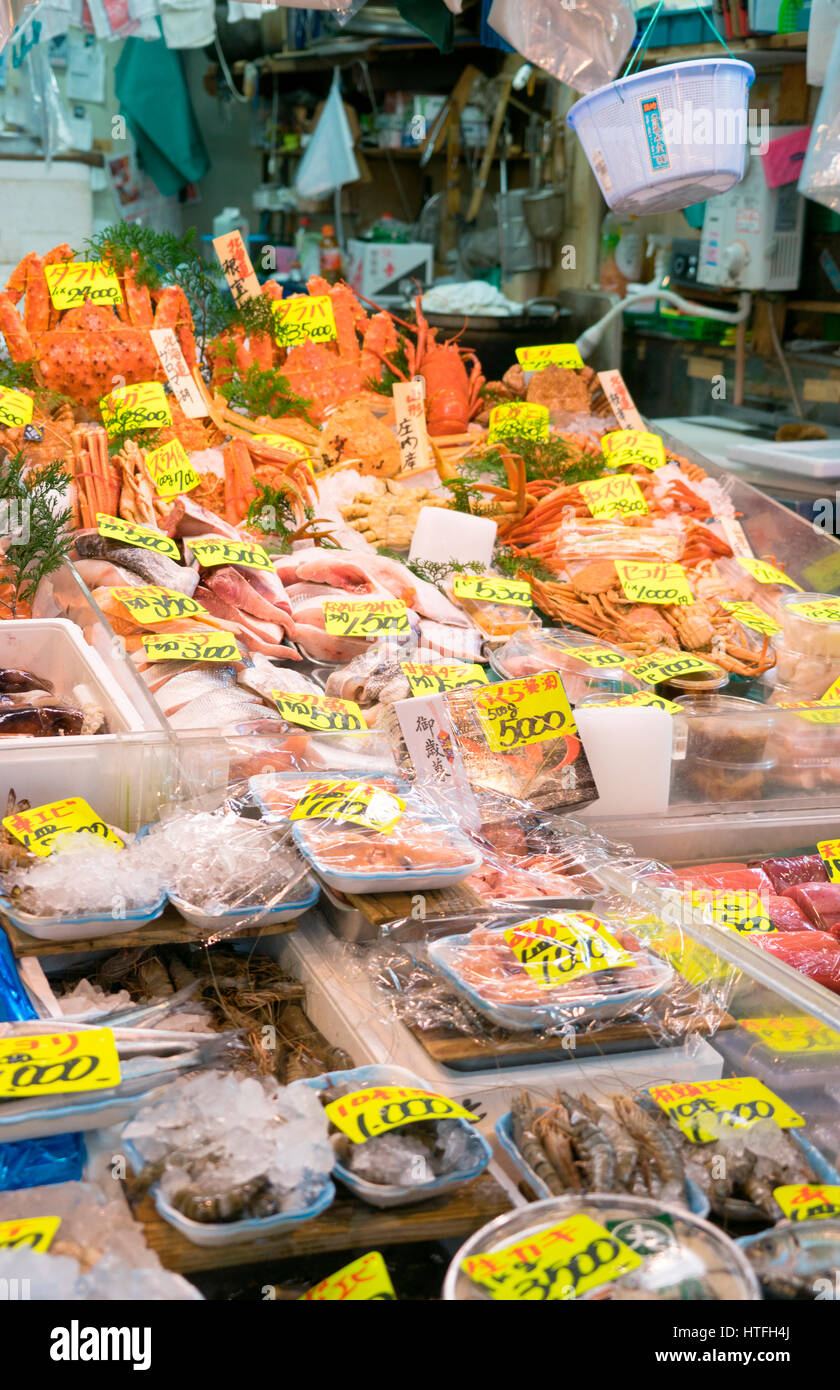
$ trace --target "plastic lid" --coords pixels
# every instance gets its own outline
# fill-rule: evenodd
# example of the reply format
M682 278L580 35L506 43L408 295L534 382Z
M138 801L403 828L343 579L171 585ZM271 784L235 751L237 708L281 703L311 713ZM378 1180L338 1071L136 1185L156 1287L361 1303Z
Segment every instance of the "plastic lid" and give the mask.
M687 713L703 716L743 716L747 718L754 718L760 714L765 722L774 717L771 708L748 699L741 697L714 694L706 696L686 695L676 696L676 701Z
M321 228L322 235L329 237L335 236L335 227L331 224L323 224Z

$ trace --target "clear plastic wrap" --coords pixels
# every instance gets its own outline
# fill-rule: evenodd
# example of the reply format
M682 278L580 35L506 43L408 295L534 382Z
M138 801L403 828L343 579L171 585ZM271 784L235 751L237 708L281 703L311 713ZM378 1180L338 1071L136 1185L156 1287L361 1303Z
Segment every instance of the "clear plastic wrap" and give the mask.
M823 882L805 882L785 888L782 895L793 903L816 929L836 936L840 930L840 884Z
M575 630L562 628L544 628L537 632L518 632L506 643L491 653L490 664L503 679L519 679L547 670L559 671L567 698L573 706L585 695L594 691L604 691L617 695L631 693L642 688L641 684L624 671L624 663L631 659L620 649Z
M629 50L636 32L636 21L632 10L620 0L579 0L573 8L562 0L494 0L487 23L527 59L580 92L589 92L611 81L617 74Z
M840 210L840 28L835 35L824 84L814 119L810 138L798 184L799 193L836 211Z
M774 892L780 894L787 888L802 883L823 882L827 881L827 874L824 862L819 854L803 854L757 861L757 866L761 868L770 881Z

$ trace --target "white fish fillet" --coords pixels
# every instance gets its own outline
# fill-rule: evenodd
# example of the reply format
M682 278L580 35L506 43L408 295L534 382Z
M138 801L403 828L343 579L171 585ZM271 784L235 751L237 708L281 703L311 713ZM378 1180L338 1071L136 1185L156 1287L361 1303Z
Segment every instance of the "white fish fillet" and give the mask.
M307 694L323 694L322 690L314 681L300 673L296 668L286 665L276 665L267 657L259 653L253 653L253 666L242 668L237 677L238 684L248 690L258 694L270 703L272 689Z
M172 678L155 692L155 698L167 717L174 714L188 704L206 694L232 687L236 683L233 669L224 666L212 667L204 667L194 666L192 670L186 671Z
M237 687L208 692L192 700L181 708L170 718L172 728L220 729L238 720L259 717L271 718L271 713L256 696Z

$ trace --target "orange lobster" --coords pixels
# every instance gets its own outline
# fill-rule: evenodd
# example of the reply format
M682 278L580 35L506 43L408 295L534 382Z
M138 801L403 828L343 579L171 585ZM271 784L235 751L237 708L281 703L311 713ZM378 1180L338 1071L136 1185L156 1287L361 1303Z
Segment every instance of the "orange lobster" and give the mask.
M121 378L124 384L167 379L148 331L153 327L174 329L189 367L197 362L192 319L184 291L174 286L151 293L148 288L137 284L133 268L117 273L123 300L114 306L88 303L58 311L51 301L44 267L73 260L73 250L64 243L42 256L30 252L15 268L0 299L0 327L13 362L34 362L45 386L91 407ZM25 302L23 319L15 306L23 298Z

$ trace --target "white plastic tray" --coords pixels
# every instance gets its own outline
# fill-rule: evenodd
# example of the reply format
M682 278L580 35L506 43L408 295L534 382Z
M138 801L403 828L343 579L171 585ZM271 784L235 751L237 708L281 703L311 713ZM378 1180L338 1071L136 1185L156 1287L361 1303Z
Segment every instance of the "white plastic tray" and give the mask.
M840 477L840 439L791 442L753 442L731 445L726 449L726 457L733 461L748 463L758 468L795 474L814 479L833 478Z

